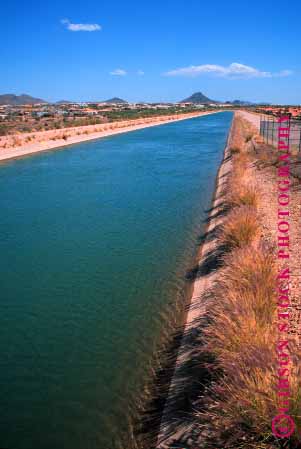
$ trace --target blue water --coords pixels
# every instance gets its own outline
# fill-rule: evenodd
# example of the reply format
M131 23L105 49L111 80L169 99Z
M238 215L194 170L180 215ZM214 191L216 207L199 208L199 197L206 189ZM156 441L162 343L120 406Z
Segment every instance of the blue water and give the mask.
M136 414L151 375L152 359L176 318L177 311L183 301L184 274L196 250L196 240L212 196L218 166L221 160L232 115L227 112L168 124L89 142L9 162L0 166L0 278L1 286L0 321L0 447L11 449L131 449L131 418Z

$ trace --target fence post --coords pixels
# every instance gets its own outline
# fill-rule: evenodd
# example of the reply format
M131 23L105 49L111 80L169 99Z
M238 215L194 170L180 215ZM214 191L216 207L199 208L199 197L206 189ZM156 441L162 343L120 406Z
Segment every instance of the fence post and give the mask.
M289 150L290 152L291 148L290 148L291 146L291 141L290 143L291 139L291 115L289 114L288 126L289 130L288 144Z

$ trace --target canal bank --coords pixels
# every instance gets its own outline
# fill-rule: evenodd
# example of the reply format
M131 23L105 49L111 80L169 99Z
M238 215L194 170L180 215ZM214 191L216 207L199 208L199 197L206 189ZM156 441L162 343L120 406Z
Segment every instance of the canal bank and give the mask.
M100 125L91 125L65 128L57 130L44 131L4 136L0 136L0 162L24 157L46 151L62 149L77 144L125 133L160 125L203 116L217 113L222 111L218 111L186 113L173 115L160 116L148 118L113 122Z
M273 424L279 405L275 392L277 385L277 376L285 376L288 370L278 371L277 355L285 355L279 340L287 331L290 348L290 399L286 405L286 413L296 424L282 441L294 449L299 447L300 424L299 419L300 395L300 278L297 261L300 257L299 239L300 178L292 171L290 188L292 193L290 217L291 241L290 269L294 280L289 286L289 314L283 313L289 321L289 327L277 327L277 275L283 268L283 261L277 257L278 189L278 170L277 151L262 141L248 114L238 112L232 124L224 159L218 174L217 187L208 217L209 224L204 235L201 257L190 276L195 279L194 290L172 380L162 418L156 447L162 449L173 448L194 449L223 448L274 449L279 448L279 439ZM291 164L299 164L296 156Z
M214 254L218 244L214 238L214 229L220 226L223 221L223 195L232 167L230 150L233 139L233 119L229 132L223 158L216 177L216 184L211 206L208 211L208 215L205 221L206 226L200 240L200 247L197 253L195 264L186 276L188 280L187 292L190 297L188 301L188 307L185 314L185 322L178 334L177 339L181 341L176 349L177 356L173 367L174 371L168 389L165 406L162 413L156 445L156 449L168 449L175 443L190 442L193 432L195 421L192 415L194 407L193 402L199 397L199 384L202 380L194 376L200 357L200 331L203 324L206 320L207 308L205 296L219 276L216 270L216 260ZM208 373L203 372L206 378Z

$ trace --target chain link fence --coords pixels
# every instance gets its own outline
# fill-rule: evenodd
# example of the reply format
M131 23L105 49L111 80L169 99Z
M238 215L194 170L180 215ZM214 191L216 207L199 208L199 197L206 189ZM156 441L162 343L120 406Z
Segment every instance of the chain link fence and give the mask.
M260 121L260 134L263 138L266 143L273 146L277 147L278 143L278 128L282 125L278 122L278 118L274 116L261 116ZM290 132L289 141L290 149L293 154L301 154L301 120L294 119L290 118Z

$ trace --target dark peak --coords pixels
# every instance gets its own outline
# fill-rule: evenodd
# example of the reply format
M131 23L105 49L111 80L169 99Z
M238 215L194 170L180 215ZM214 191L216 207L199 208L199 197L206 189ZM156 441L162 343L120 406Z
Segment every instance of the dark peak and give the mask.
M123 104L129 103L128 102L122 99L117 97L112 97L114 98L109 99L103 102L108 103Z
M207 97L201 92L196 92L189 97L181 101L181 103L189 103L202 104L215 103L219 103L216 101L212 100Z

